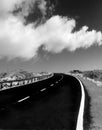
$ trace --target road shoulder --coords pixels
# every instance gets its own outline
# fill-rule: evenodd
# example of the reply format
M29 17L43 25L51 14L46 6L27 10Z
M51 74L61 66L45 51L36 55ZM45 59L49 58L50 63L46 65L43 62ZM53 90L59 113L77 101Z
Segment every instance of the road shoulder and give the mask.
M78 77L83 83L85 85L86 89L87 90L89 95L90 95L91 99L91 114L93 123L91 127L91 130L102 130L102 87L99 87L95 84L87 80L80 77Z

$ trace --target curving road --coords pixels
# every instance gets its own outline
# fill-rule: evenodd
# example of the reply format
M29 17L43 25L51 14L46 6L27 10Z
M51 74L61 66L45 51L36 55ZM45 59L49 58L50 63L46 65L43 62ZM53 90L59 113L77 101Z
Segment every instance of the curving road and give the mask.
M86 109L85 108L85 104L87 103L86 99L86 92L83 85L80 80L72 76L63 74L53 74L55 75L51 78L44 81L42 81L36 84L37 89L34 93L34 91L30 92L30 90L25 92L24 93L25 97L21 98L9 105L6 105L6 107L1 107L0 110L0 129L19 129L48 130L85 130L84 124L84 114ZM21 92L23 95L23 90ZM87 129L88 130L88 126Z

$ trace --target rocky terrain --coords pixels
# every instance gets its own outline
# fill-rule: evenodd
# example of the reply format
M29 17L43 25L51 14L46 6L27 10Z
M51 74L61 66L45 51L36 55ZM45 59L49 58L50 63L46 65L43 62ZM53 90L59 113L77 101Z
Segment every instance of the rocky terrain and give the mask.
M83 75L83 77L87 77L93 79L97 81L102 81L102 70L96 70L84 71L76 70L72 70L74 71L70 71L70 73L75 74Z
M0 81L4 81L13 80L18 80L32 77L33 75L34 77L33 73L30 73L26 71L20 70L16 70L18 71L15 71L7 73L5 72L6 73L1 73L0 76Z
M47 72L45 72L35 73L22 70L15 70L17 71L7 72L9 73L5 72L0 74L0 82L4 81L15 80L25 79L30 78L35 76L39 76L45 74L47 74Z
M102 70L97 70L83 71L78 70L77 70L70 71L71 74L78 75L81 77L83 77L83 78L88 80L96 84L96 85L101 87L102 85Z

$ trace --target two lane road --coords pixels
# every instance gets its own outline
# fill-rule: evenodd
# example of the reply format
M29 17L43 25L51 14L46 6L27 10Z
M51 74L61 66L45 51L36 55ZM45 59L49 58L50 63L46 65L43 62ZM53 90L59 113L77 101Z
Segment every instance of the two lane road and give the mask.
M84 91L84 87L83 90L81 84L75 77L69 76L71 75L59 74L55 74L54 77L47 80L43 83L39 83L37 87L41 86L42 84L42 87L37 93L32 95L28 95L29 97L30 98L21 99L13 105L8 105L6 109L0 109L0 129L20 129L47 130L84 130L83 127L83 117L84 113L85 97L83 97Z

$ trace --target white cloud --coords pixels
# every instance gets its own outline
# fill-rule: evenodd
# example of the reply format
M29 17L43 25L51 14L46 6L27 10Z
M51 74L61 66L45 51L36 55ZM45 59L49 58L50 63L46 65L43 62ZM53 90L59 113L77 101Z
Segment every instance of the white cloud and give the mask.
M44 50L54 53L59 53L66 49L69 51L74 51L78 48L87 48L93 45L99 45L99 47L102 43L102 33L95 30L89 31L87 26L83 26L79 31L73 31L76 26L76 22L74 19L70 19L66 17L57 16L53 16L49 19L44 24L40 25L37 27L34 26L35 23L26 25L24 25L22 19L20 18L24 16L28 15L31 10L32 1L34 5L36 0L2 0L0 2L0 58L1 58L7 57L11 59L17 57L27 59L27 60L32 58L37 55L37 52L40 46L44 45ZM16 5L21 6L21 3L24 2L26 3L22 5L22 10L18 15L21 17L16 16L15 16L11 13L14 9ZM44 0L40 0L40 4L38 5L44 15L46 15L46 3Z
M83 26L79 31L73 32L74 29L76 25L76 23L74 19L69 19L65 17L55 16L50 19L41 27L38 28L40 28L39 31L40 32L42 37L43 37L44 41L45 50L52 52L57 53L61 52L63 49L68 49L66 50L72 51L76 50L78 48L87 48L95 44L97 45L101 45L102 43L102 33L94 30L90 31L88 31L88 27L87 26Z
M28 59L29 58L33 57L36 53L36 51L39 47L39 40L38 40L39 38L37 33L36 30L31 29L33 28L32 25L29 25L25 27L22 23L13 17L11 18L10 16L10 19L9 19L1 24L0 25L0 29L3 31L0 31L0 55L4 57L5 56L13 58L17 57L26 58Z

